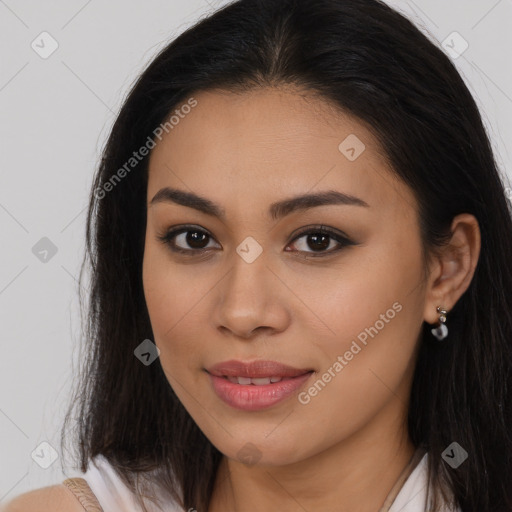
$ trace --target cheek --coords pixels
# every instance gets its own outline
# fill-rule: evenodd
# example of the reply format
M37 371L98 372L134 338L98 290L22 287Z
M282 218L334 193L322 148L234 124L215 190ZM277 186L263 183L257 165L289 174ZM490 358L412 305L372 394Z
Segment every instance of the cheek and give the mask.
M316 346L315 352L323 353L322 367L313 386L305 390L300 400L311 416L320 415L341 429L352 429L363 424L389 399L398 396L406 403L407 399L399 389L405 376L411 371L422 321L423 298L421 259L416 249L405 251L399 255L384 243L381 250L376 250L366 256L362 254L357 263L339 271L338 278L325 283L321 318L328 329L323 327L321 336L311 336L312 343ZM336 408L327 406L336 403Z
M178 265L172 262L166 252L159 248L147 243L143 263L143 282L144 294L155 342L160 351L160 361L165 371L177 377L191 375L190 369L197 369L197 362L193 368L192 363L205 353L201 342L204 338L205 313L202 307L202 301L215 283L215 276L210 275L198 276L197 265Z
M357 339L363 343L371 339L386 338L382 343L389 349L409 344L414 337L410 335L418 323L418 317L422 312L423 273L420 242L416 240L414 232L408 234L404 231L403 235L397 236L393 233L381 233L370 242L371 248L360 250L342 266L324 282L323 298L318 298L325 323L329 327L333 348L349 349L352 340Z

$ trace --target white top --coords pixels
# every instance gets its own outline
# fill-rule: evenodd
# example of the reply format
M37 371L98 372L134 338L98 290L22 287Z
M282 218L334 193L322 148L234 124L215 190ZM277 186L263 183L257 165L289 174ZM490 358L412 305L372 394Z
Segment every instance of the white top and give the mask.
M82 476L87 482L105 512L121 511L126 512L142 512L141 508L136 502L132 493L119 478L110 464L101 454L91 461L86 472ZM427 460L428 454L425 454L405 482L390 508L388 512L425 512L431 509L425 506L427 494ZM165 504L165 512L185 512L176 502L167 502ZM162 512L162 510L152 503L146 500L147 507L150 512ZM441 512L461 512L460 507L454 511L445 506Z
M427 512L431 510L430 506L431 502L426 506L428 479L427 469L428 453L426 453L406 481L390 507L389 512ZM460 508L452 509L445 504L440 508L440 512L462 512Z
M80 477L85 479L105 512L142 512L142 509L136 500L133 494L116 473L106 458L102 455L98 455L91 460L87 469L87 471ZM165 504L165 512L183 512L183 509L176 503L167 500ZM158 507L149 500L144 501L149 512L162 512L162 509Z

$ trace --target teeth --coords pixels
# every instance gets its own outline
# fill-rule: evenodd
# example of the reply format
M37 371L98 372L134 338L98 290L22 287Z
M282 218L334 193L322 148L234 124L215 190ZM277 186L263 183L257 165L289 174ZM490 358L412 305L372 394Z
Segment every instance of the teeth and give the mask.
M236 384L247 385L267 385L273 383L280 382L284 378L276 376L262 378L258 378L236 377L228 376L227 379L231 382Z
M268 378L254 378L249 380L255 385L265 385L270 384L271 380L271 379L267 377Z

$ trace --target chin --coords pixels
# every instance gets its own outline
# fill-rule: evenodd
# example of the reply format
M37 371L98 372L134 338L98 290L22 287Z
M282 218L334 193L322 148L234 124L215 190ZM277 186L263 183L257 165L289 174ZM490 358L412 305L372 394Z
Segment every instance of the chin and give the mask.
M305 453L297 451L297 446L301 444L299 440L296 440L288 436L276 435L274 439L266 438L260 432L252 437L249 432L239 438L235 437L229 439L228 443L214 444L226 457L249 466L263 466L278 467L298 462L305 458ZM271 433L271 429L266 431Z

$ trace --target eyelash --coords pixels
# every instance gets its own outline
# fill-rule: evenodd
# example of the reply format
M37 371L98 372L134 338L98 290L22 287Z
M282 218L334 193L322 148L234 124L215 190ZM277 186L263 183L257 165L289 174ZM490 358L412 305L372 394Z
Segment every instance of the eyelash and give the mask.
M338 252L345 247L356 244L347 237L322 225L318 225L306 229L298 234L291 242L292 243L307 235L316 234L328 235L332 239L339 243L340 247L326 251L317 253L306 251L292 251L307 254L304 258L309 258L326 257ZM210 250L206 248L200 249L185 249L177 247L173 244L174 238L180 234L190 232L195 232L207 235L210 239L214 238L206 231L193 226L183 226L179 228L170 230L157 236L158 240L169 247L171 251L189 256L198 256L203 255Z

